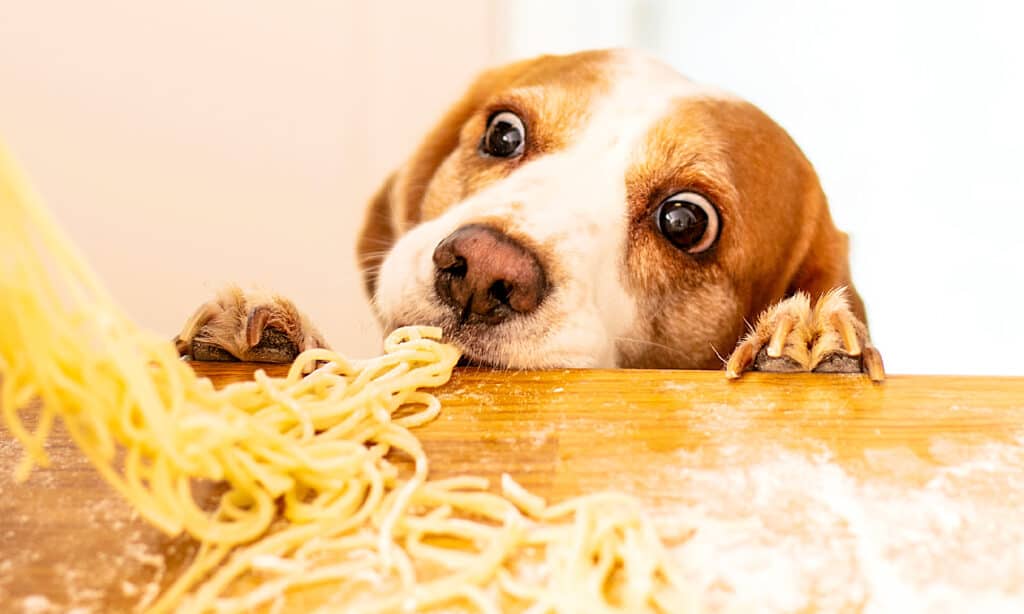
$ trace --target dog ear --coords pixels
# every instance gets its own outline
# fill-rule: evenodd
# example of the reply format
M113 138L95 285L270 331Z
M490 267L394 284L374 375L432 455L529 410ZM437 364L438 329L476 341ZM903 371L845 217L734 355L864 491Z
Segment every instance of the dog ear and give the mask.
M847 235L835 226L830 214L823 194L819 192L813 197L821 200L817 209L819 213L807 251L804 255L791 281L787 294L791 295L798 291L807 292L812 298L816 299L834 288L845 287L851 310L862 322L867 323L864 305L851 280L848 251L849 240Z
M371 200L357 241L357 261L364 278L364 286L371 300L375 293L379 267L394 242L407 230L422 220L421 206L432 178L439 167L458 146L461 128L481 102L483 90L477 85L449 111L426 137L404 165L387 178ZM486 73L477 82L484 80Z
M357 243L357 261L363 274L365 287L371 299L375 293L379 266L393 243L408 229L422 221L422 205L432 179L440 166L459 145L462 128L471 117L501 85L508 84L532 64L527 60L482 72L474 81L467 92L442 118L426 136L404 165L389 177L371 200Z
M379 268L386 254L396 239L393 217L393 189L395 182L395 174L391 174L370 201L357 241L356 249L357 263L363 275L364 285L368 296L372 299L376 289Z

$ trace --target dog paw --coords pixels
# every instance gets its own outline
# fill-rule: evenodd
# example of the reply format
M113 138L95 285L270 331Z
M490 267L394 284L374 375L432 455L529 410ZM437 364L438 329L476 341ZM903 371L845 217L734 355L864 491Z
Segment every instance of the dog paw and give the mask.
M766 310L759 318L752 331L743 338L728 360L726 367L726 376L731 379L738 378L744 371L858 373L867 373L872 380L878 382L885 379L884 368L880 354L870 341L866 326L851 312L844 288L839 288L822 295L812 307L810 297L804 293L799 293Z
M243 291L237 287L231 286L220 291L214 299L201 305L185 324L181 332L174 340L179 355L198 361L244 361L282 363L291 362L302 352L308 349L327 347L322 336L307 318L288 299L270 294Z

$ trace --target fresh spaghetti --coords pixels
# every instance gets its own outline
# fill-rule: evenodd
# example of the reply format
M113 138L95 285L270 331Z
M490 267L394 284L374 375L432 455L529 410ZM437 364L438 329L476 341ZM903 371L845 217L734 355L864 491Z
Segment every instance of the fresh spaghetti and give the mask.
M387 338L383 357L355 362L329 350L309 350L298 357L284 378L271 378L258 370L253 381L215 389L208 379L198 378L167 341L139 328L124 314L0 149L0 405L7 428L26 448L16 477L26 480L33 465L47 465L44 443L57 417L106 481L150 522L170 535L187 533L202 544L192 564L151 607L151 611L236 612L262 608L279 610L301 595L318 594L317 611L364 612L419 611L454 606L485 612L689 611L694 606L682 579L674 575L665 549L635 499L612 493L589 495L551 506L504 475L500 495L490 491L486 480L472 476L428 481L428 460L411 429L433 419L441 409L437 398L422 390L446 383L460 353L440 340L441 330L422 326L399 329ZM203 483L222 489L210 502ZM38 412L34 429L25 425L28 412ZM305 366L325 363L304 377Z

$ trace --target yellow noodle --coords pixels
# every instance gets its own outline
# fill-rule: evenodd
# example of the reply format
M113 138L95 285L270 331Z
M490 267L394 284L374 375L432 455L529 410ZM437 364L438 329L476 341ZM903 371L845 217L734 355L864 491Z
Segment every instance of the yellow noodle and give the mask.
M509 475L506 473L501 475L501 482L502 494L506 498L522 511L534 518L538 518L542 516L546 508L546 502L543 498L531 493L518 483Z
M386 338L384 356L357 362L323 348L302 353L282 379L257 371L253 379L217 390L180 361L171 343L137 327L119 308L0 148L0 410L8 430L26 449L15 477L26 480L33 465L47 466L44 442L58 417L101 476L147 520L170 535L186 533L201 543L194 560L148 611L233 612L262 607L282 612L301 589L330 587L333 591L317 612L363 612L428 609L456 604L489 614L513 607L532 612L652 611L685 612L695 607L683 580L672 570L667 552L636 501L622 494L593 494L551 506L503 474L500 495L490 492L487 480L470 475L430 481L428 459L411 429L433 420L442 409L437 398L424 390L447 382L460 352L441 341L439 328L411 327L397 330ZM541 564L533 574L520 574L526 548ZM412 459L412 470L401 470L387 456L398 451ZM215 484L222 494L212 498L201 495ZM34 429L25 422L30 413L36 416Z

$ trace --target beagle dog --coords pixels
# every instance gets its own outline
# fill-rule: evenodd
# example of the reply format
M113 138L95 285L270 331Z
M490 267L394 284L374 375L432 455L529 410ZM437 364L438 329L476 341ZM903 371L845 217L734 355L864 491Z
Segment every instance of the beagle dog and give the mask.
M692 82L656 60L631 50L603 50L525 60L482 73L371 200L356 250L367 290L384 331L415 323L442 327L446 339L463 350L465 364L506 368L603 367L719 369L732 379L747 370L863 372L878 382L885 377L881 357L868 338L864 306L851 281L846 236L835 227L814 169L787 133L755 106L723 91ZM180 353L197 359L287 361L304 349L327 346L316 328L288 299L227 288L197 310L175 340Z

